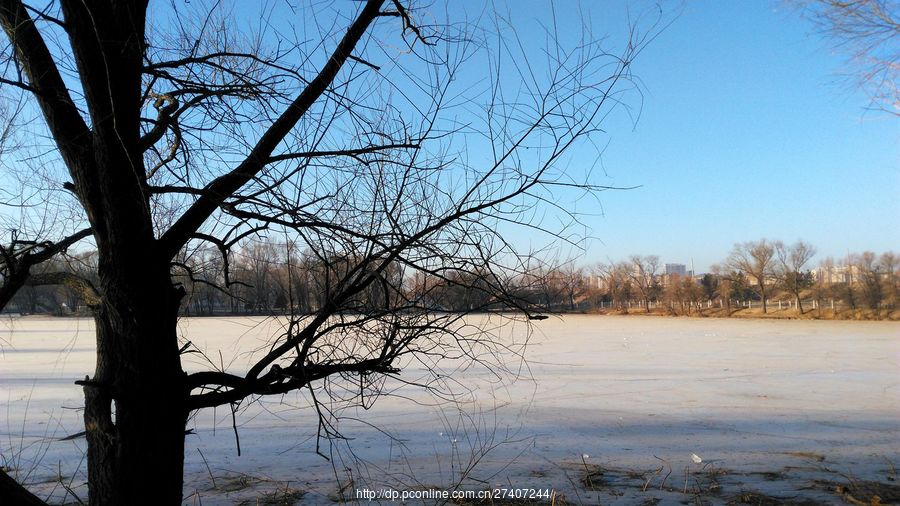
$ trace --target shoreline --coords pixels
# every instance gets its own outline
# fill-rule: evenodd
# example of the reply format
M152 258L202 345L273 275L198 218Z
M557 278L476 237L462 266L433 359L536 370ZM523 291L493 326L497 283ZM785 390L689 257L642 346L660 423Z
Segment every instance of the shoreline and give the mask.
M893 322L900 321L900 309L875 311L861 309L853 310L820 310L814 309L808 310L801 314L795 309L769 310L766 314L760 309L734 309L716 308L694 309L684 313L680 313L666 309L662 310L655 309L648 312L640 308L632 308L628 310L616 309L605 309L586 311L568 311L548 313L556 315L575 314L607 316L642 316L680 318L746 319L751 320L790 320L813 321L880 321Z
M900 309L874 311L867 309L824 310L818 309L810 309L801 314L795 309L771 309L765 314L758 308L739 308L735 309L715 308L692 309L682 313L672 310L655 308L647 312L639 306L628 309L553 310L534 310L533 315L560 316L570 315L601 316L639 316L681 318L744 319L759 320L841 321L876 321L895 322L900 321ZM47 313L11 313L0 313L0 318L46 318L51 319L92 318L91 313L73 313L62 315ZM178 318L199 318L272 317L290 316L289 313L226 313L211 314L182 314ZM472 311L469 315L512 314L508 311ZM309 313L301 316L308 316L316 313Z

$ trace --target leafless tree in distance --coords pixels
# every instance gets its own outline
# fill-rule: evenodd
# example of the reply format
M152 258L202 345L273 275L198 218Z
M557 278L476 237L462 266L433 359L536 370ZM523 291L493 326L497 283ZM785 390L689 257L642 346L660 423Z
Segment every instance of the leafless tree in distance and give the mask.
M876 311L880 308L885 296L882 265L878 262L878 258L876 254L870 251L866 251L860 254L851 256L851 268L856 271L856 280L860 287L863 300L869 309Z
M597 275L601 277L606 287L606 291L609 296L614 307L624 313L628 312L628 302L632 296L634 291L631 278L632 267L630 263L626 262L614 262L610 261L609 263L601 263L596 266Z
M774 271L781 287L793 296L797 304L798 311L803 315L802 296L802 291L812 285L812 275L808 270L804 273L804 268L816 253L816 249L812 244L799 240L789 247L780 241L774 243L777 261Z
M879 258L879 264L886 286L885 295L889 309L895 308L898 288L897 277L898 262L900 260L894 252L885 252Z
M632 286L636 287L641 298L646 312L650 313L650 301L656 297L661 289L657 277L657 271L659 267L659 257L655 255L642 256L640 255L631 255L630 260L633 265L630 276L632 280Z
M755 282L755 289L761 297L763 313L767 313L767 305L768 283L772 281L775 253L775 246L764 238L759 240L740 243L735 245L726 262L729 267L746 275Z

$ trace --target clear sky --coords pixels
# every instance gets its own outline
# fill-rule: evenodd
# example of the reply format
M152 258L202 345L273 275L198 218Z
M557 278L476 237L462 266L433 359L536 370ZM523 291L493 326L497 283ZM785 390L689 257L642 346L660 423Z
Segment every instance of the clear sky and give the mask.
M601 261L626 259L630 254L658 254L663 262L692 264L699 273L724 260L735 243L766 238L790 243L802 238L819 248L813 264L827 256L842 257L849 252L900 250L900 117L869 111L867 96L839 75L846 70L845 55L832 49L832 44L785 1L694 1L662 3L662 23L671 23L640 55L631 69L642 84L643 104L637 125L621 110L604 124L609 142L591 179L596 184L639 188L631 190L602 192L597 205L581 199L575 206L560 193L558 203L582 212L592 238L580 261L585 266ZM595 1L497 0L491 4L472 2L431 3L415 12L419 19L429 20L428 9L453 21L476 20L490 26L489 8L510 18L524 44L540 62L544 28L555 18L561 40L572 44L585 24L616 53L625 40L629 19L646 30L658 2L642 0ZM596 165L597 150L586 149L569 154L567 170L581 171ZM474 61L462 70L462 80L483 80L484 66ZM511 231L512 241L527 246L532 239L541 247L543 239ZM346 5L338 3L332 7L347 16Z
M837 76L845 68L844 60L798 13L777 2L708 2L687 2L678 18L643 53L632 69L643 80L645 94L642 114L634 130L626 121L609 125L611 142L604 155L602 182L621 186L642 185L639 189L602 194L602 215L588 219L595 237L582 260L586 264L605 259L621 260L630 254L658 254L664 262L695 263L698 273L724 258L735 243L764 237L791 242L801 238L814 244L819 252L814 262L826 256L843 256L849 251L900 251L900 117L866 111L866 96Z

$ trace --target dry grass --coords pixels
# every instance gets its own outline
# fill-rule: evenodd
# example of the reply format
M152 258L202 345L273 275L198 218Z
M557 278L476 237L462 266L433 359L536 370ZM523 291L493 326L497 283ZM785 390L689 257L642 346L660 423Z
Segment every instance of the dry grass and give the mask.
M288 483L282 483L263 477L257 477L242 473L231 473L224 477L214 478L210 471L210 477L215 485L208 491L224 493L227 497L240 492L239 496L247 497L248 493L252 495L261 494L257 497L242 499L233 499L235 504L242 506L293 506L305 495L306 491L290 487ZM275 484L275 489L264 493L258 489L266 484L270 487Z
M785 452L786 455L810 461L813 467L786 467L782 470L739 472L713 465L689 466L674 473L668 463L655 470L624 469L582 462L576 466L580 471L577 482L585 491L598 493L597 500L603 505L602 497L610 494L613 498L624 495L641 500L648 506L675 500L683 504L712 504L768 506L814 506L822 504L848 504L856 506L885 506L891 504L900 505L900 485L894 484L896 472L889 460L884 481L855 480L820 464L826 460L825 456L814 452ZM766 489L771 484L773 490L794 490L797 494L772 495L755 489L754 484ZM810 473L825 473L824 479L811 478ZM827 480L829 475L836 479Z
M803 499L781 498L767 495L757 492L743 492L726 501L726 506L750 505L753 506L818 506L822 503L818 501Z
M286 486L282 489L278 489L269 493L263 494L263 496L254 500L246 500L237 504L240 506L294 506L296 502L300 500L307 492Z
M879 506L900 503L900 486L894 484L890 484L873 481L858 481L854 480L847 485L831 482L819 482L832 489L834 493L842 498L846 503L858 506Z

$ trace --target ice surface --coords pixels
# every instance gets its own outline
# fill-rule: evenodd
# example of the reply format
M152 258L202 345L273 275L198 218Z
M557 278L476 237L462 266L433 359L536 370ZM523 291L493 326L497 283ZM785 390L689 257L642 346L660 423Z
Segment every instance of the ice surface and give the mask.
M499 486L556 490L570 503L638 504L653 499L690 501L693 496L723 502L733 493L754 490L781 497L799 496L834 501L825 482L846 478L890 483L900 451L900 325L890 322L793 321L574 315L505 327L503 339L528 343L526 364L507 356L507 365L522 366L517 375L495 375L489 367L470 367L457 377L457 403L448 403L420 389L387 382L397 396L379 398L371 409L343 408L339 428L349 440L319 444L329 461L316 453L317 417L306 392L262 401L237 412L242 456L237 455L229 408L199 412L188 425L197 432L186 440L185 504L231 504L288 489L306 490L300 504L327 503L342 491L352 499L361 488L448 488L459 482L470 490ZM72 383L93 372L93 325L91 320L26 317L0 320L0 397L6 401L5 422L0 421L0 443L4 464L34 489L60 500L66 495L56 476L61 474L83 498L84 439L58 440L81 431L81 388ZM260 318L185 318L180 325L182 335L232 371L243 372L281 322ZM425 371L412 365L400 376L410 381L424 376ZM186 354L186 369L201 370L202 359Z

